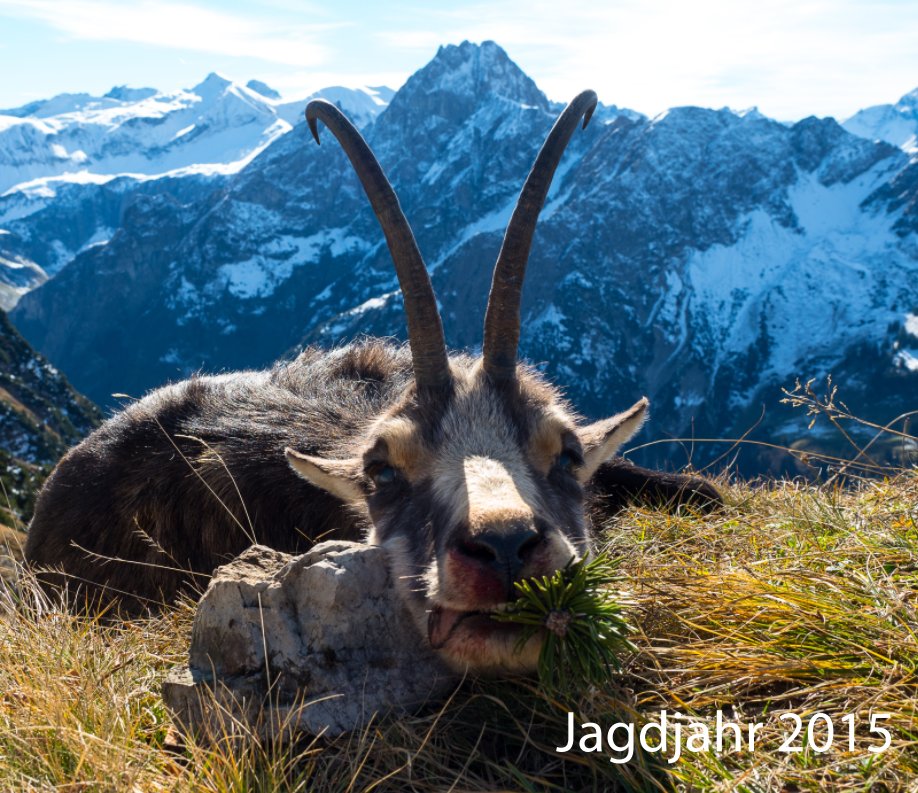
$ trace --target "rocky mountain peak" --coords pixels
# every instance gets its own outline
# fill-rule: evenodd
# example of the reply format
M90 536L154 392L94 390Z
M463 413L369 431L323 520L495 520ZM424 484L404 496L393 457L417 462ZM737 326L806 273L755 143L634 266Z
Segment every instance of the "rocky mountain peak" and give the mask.
M405 116L436 115L459 125L478 107L496 97L518 105L534 107L547 111L551 108L548 100L534 82L513 62L502 48L492 41L475 44L464 40L460 45L441 46L432 60L424 67L413 75L397 93L385 115L388 123L403 120Z
M478 45L465 41L458 45L441 46L433 60L418 75L420 84L427 83L431 88L450 91L460 94L469 94L479 99L488 96L499 96L517 103L547 108L547 99L532 80L514 63L503 49L493 41L485 41Z
M267 98L277 100L281 99L280 93L263 82L255 79L251 79L246 84L247 88Z
M918 88L916 88L901 97L896 104L896 109L901 112L918 115Z
M846 182L873 166L876 162L896 154L896 147L882 141L871 142L849 132L833 118L818 118L811 116L796 123L791 130L791 141L794 159L799 167L807 171L817 171L823 184L832 184L839 181Z
M228 88L232 86L232 81L216 72L211 72L197 85L190 89L190 93L195 94L205 99L209 99L214 98L222 94Z
M137 102L157 95L157 89L150 87L133 88L126 85L115 86L106 93L103 97L123 102Z
M872 140L882 140L901 148L908 153L913 154L918 150L918 87L899 99L896 104L881 104L862 109L843 122L843 127L852 134Z

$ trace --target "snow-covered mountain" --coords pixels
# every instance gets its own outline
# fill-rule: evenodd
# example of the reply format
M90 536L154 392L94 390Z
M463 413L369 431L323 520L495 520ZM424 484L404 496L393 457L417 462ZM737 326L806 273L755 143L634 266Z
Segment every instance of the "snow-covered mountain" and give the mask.
M80 252L106 244L122 223L124 211L138 193L178 195L184 200L202 199L301 121L304 105L313 96L322 96L338 104L361 124L368 124L386 105L394 92L384 86L360 89L332 86L296 102L284 101L270 87L253 80L244 86L213 73L192 89L165 94L150 88L115 87L102 97L71 93L0 112L0 308L10 310L22 294L44 282Z
M873 140L882 140L901 148L908 153L918 153L918 88L904 95L896 104L881 104L861 110L843 122L843 127L853 134Z
M607 414L648 393L655 408L651 436L737 437L758 421L758 438L798 444L807 419L778 404L781 386L833 372L853 410L881 422L915 406L918 360L918 165L896 146L852 135L831 119L808 118L789 126L756 113L678 107L654 119L609 107L572 140L542 215L524 291L522 352L564 386L576 405L591 415ZM23 297L11 316L26 336L101 404L115 391L139 396L147 388L194 371L263 366L307 340L330 344L364 333L405 337L397 285L380 230L346 159L331 138L318 148L302 126L280 137L234 175L161 180L124 198L115 179L82 211L112 219L110 240L81 250L53 279ZM496 44L446 46L399 90L364 131L395 186L431 268L451 346L477 347L491 270L517 193L558 109ZM38 214L0 225L24 239L40 223L57 227L52 201ZM659 445L644 451L645 460L685 462L685 445ZM746 461L747 471L779 464L763 453ZM700 463L725 449L697 447Z
M40 194L50 181L101 181L123 174L156 176L172 172L234 174L300 120L305 101L285 102L269 87L253 80L242 86L214 72L193 88L165 94L149 88L116 87L100 98L82 94L65 94L10 110L0 110L0 194L12 189ZM317 93L335 101L361 121L368 121L386 105L392 91L385 88L359 90L335 87Z

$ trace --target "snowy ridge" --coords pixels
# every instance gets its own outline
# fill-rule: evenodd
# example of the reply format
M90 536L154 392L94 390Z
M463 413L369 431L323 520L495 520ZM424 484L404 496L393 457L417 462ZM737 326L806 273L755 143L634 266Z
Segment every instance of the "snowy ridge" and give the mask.
M266 85L254 83L269 95L213 73L191 89L165 94L151 89L116 88L102 97L68 94L0 113L0 193L34 185L36 181L58 178L78 181L90 174L98 176L135 175L157 176L184 172L234 174L299 121L306 101L284 102ZM391 91L383 87L360 89L333 87L316 93L339 103L359 119L368 120L385 107Z
M882 140L900 148L909 153L918 153L918 88L902 97L894 106L889 104L873 106L862 110L843 122L843 126L851 133L871 140Z
M167 193L183 201L202 200L227 179L242 170L300 122L307 99L320 95L340 105L363 126L385 108L393 92L382 86L355 89L332 86L297 102L285 101L265 84L251 81L245 87L213 73L192 89L165 94L150 88L116 87L103 97L69 93L0 113L0 225L16 245L12 254L0 243L0 306L10 310L23 293L39 285L90 246L109 241L137 194Z

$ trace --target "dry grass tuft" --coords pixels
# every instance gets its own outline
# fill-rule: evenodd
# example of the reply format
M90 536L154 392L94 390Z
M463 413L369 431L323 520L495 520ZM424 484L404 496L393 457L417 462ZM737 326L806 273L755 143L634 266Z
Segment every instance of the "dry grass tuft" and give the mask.
M104 624L68 615L25 582L18 597L6 592L0 599L0 790L110 791L641 790L679 786L703 790L905 790L918 778L918 475L907 474L835 490L784 481L759 488L727 486L729 506L716 515L672 515L635 508L606 525L603 541L619 556L635 601L636 654L624 660L624 671L572 702L553 700L528 681L466 682L446 705L400 721L380 721L358 735L291 746L268 745L243 734L209 745L171 746L170 725L158 692L165 671L185 659L192 609L187 604L156 618L120 625ZM672 766L658 755L640 754L624 767L610 763L608 754L555 753L566 738L567 712L605 724L656 718L663 707L711 724L718 708L742 722L764 722L754 753L686 753ZM826 712L843 733L842 717L852 712L864 726L872 713L888 713L892 742L887 752L869 753L877 738L859 726L855 751L848 752L846 731L829 753L778 751L786 710L808 719L815 712Z
M741 721L760 720L766 723L755 753L695 759L678 767L673 776L691 786L712 787L717 779L747 790L903 789L918 776L918 476L903 474L892 480L863 482L853 489L828 489L784 481L762 489L730 488L730 509L703 519L632 511L613 528L611 542L625 558L641 607L641 655L633 660L635 706L643 712L667 708L708 718L718 708L737 713ZM831 715L837 734L834 752L777 752L790 727L778 717L788 710L807 720L817 711ZM866 750L883 742L858 728L855 752L847 751L847 728L840 719L851 712L865 726L872 713L888 713L893 745L877 755Z

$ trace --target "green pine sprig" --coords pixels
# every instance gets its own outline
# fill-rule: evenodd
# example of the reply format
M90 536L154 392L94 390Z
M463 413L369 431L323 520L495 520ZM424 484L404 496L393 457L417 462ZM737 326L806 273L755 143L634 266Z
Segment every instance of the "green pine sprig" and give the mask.
M495 620L524 625L517 647L518 652L535 633L542 631L545 637L538 662L538 675L542 685L555 691L575 689L608 681L609 668L620 669L619 655L634 648L627 635L633 630L625 619L623 602L615 597L613 586L621 579L617 572L618 561L602 553L595 556L570 563L552 575L515 582L518 598L503 610L492 615Z

